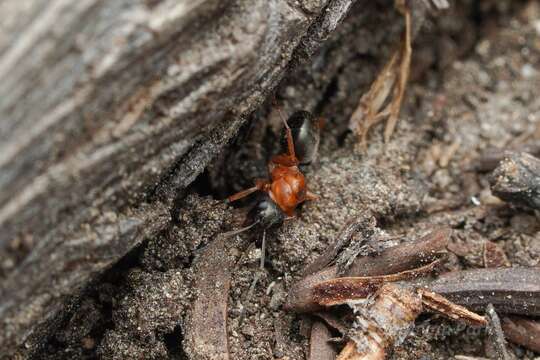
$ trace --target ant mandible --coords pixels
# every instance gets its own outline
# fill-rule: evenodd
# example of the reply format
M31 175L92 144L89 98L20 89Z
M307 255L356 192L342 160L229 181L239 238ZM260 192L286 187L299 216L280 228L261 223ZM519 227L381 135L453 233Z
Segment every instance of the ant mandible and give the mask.
M284 124L287 152L274 156L268 166L271 180L257 179L253 187L246 189L227 198L228 202L236 201L257 191L265 192L267 196L255 206L251 213L255 219L251 226L258 224L265 230L274 225L282 222L286 217L290 218L294 216L295 209L303 202L317 199L317 195L308 190L306 179L298 166L303 165L309 165L317 155L320 137L320 131L319 120L307 111L296 111L287 122L280 107L277 108Z

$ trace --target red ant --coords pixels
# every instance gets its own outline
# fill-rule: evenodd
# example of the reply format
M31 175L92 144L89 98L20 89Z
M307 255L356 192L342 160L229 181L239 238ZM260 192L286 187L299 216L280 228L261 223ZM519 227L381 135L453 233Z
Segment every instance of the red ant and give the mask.
M300 171L299 166L310 164L316 156L318 148L320 136L319 120L307 111L297 111L287 121L283 115L280 108L278 108L279 113L283 120L286 139L287 153L280 154L273 157L268 166L271 180L256 180L254 186L228 197L228 202L236 201L257 191L262 191L267 194L267 198L258 203L254 210L255 221L252 225L259 224L265 229L282 222L287 217L293 217L296 208L305 201L317 199L317 196L308 190L304 174Z
M260 269L264 269L266 240L266 230L274 225L281 224L285 219L293 217L296 208L305 201L318 199L316 195L308 190L306 180L299 167L309 165L317 155L320 138L320 128L321 120L316 118L310 113L306 111L296 111L287 121L278 106L278 111L284 124L286 144L286 152L273 157L268 166L271 180L257 179L254 186L228 197L227 202L235 201L260 190L265 193L264 198L255 205L247 217L254 220L249 226L226 234L232 236L258 225L262 228L263 232L261 248ZM252 297L255 286L258 280L257 275L249 288L248 299Z

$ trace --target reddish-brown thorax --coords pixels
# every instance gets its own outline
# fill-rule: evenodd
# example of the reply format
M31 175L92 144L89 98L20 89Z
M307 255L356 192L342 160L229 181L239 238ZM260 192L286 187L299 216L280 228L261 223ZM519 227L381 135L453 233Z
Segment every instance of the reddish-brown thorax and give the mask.
M268 193L273 202L275 202L287 216L293 216L295 210L298 205L307 200L313 200L318 197L308 190L305 178L298 168L299 161L296 156L291 131L284 119L285 126L287 133L287 139L288 153L276 155L272 159L269 165L269 170L272 181L257 179L254 187L239 192L229 197L227 201L235 201L244 197L256 191L263 191Z
M271 198L288 216L292 216L296 207L306 200L306 183L304 175L299 170L297 166L289 166L275 165L271 172L272 181L268 193Z

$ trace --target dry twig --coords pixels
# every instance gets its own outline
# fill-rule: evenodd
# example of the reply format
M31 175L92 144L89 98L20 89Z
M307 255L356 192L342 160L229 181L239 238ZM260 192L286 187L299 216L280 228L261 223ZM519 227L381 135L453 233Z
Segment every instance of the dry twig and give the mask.
M453 320L462 321L471 325L480 326L485 326L487 323L484 317L472 312L461 306L453 303L442 296L438 294L425 289L418 289L418 293L422 296L422 304L428 309L436 312Z

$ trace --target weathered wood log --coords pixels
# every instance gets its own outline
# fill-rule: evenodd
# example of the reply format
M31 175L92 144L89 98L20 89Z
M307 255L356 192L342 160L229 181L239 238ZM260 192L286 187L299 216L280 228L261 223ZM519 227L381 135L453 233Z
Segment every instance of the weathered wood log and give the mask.
M73 295L94 277L144 240L166 228L180 192L189 185L235 133L248 115L266 99L291 62L311 54L345 16L353 0L198 0L188 1L156 0L134 1L64 0L25 2L9 0L0 4L4 21L0 38L0 275L0 348L7 352L20 345L42 324L56 316L67 298Z

